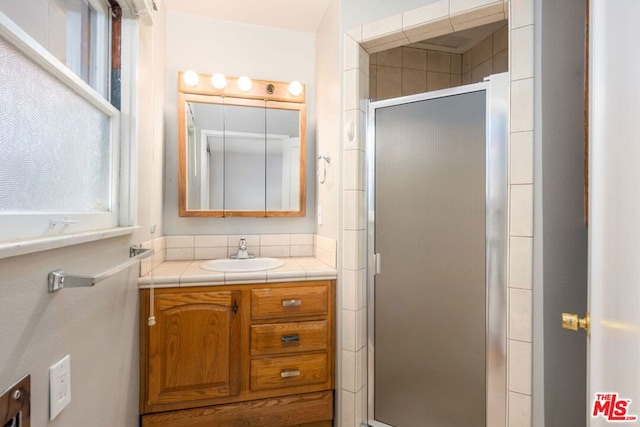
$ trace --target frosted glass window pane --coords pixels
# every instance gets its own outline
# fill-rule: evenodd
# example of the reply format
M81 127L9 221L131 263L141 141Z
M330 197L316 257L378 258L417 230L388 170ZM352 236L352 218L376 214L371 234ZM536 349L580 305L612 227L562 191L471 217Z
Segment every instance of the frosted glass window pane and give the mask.
M111 210L111 168L110 117L94 106L32 61L6 41L0 38L0 123L0 212L106 212Z

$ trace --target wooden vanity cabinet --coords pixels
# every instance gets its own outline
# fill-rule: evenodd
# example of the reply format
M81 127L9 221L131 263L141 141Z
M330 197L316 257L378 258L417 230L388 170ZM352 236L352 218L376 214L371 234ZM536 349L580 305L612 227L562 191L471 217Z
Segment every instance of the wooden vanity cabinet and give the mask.
M333 418L335 281L312 281L303 282L155 289L153 305L156 322L154 326L147 325L150 314L150 290L140 290L140 403L141 423L142 427L229 427L238 426L283 427L288 426L331 427Z

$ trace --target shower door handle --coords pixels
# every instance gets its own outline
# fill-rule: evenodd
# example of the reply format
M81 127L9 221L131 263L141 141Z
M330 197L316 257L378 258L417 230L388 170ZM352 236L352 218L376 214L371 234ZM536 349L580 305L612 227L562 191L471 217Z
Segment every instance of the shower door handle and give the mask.
M381 270L381 257L380 253L374 253L374 275L376 275L380 274Z

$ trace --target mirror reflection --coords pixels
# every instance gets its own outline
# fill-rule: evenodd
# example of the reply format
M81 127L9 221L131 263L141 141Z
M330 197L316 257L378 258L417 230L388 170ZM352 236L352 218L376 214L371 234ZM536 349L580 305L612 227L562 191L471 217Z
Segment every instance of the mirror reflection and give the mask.
M302 103L181 93L179 98L180 188L180 216L303 216L305 204L305 109Z

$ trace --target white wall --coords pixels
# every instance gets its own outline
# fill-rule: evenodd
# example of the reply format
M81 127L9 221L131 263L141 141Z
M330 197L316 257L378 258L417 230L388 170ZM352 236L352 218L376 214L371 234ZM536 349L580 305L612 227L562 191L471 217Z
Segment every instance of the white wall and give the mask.
M161 227L153 235L150 231L152 224L162 225L162 128L161 118L164 75L164 62L157 44L164 31L164 18L158 13L154 28L139 26L139 42L137 112L126 118L138 120L137 134L139 172L131 188L138 196L138 223L141 229L132 237L126 236L0 260L0 383L0 390L4 390L27 373L31 375L31 426L98 427L138 427L138 314L137 268L130 269L87 289L65 289L55 294L47 293L47 273L60 268L79 274L93 274L119 263L127 256L129 246L162 234ZM49 35L56 27L49 19L49 2L45 0L0 0L0 9L46 47ZM48 368L67 353L71 355L71 403L54 421L49 422ZM153 108L153 102L159 98L159 108Z
M317 226L317 233L328 238L338 239L340 230L341 180L341 121L340 117L341 101L341 63L340 0L330 0L316 35L316 80L318 96L317 103L317 143L316 156L329 153L331 157L331 163L327 167L326 181L322 184L317 183L317 198L318 208L322 207L323 215L323 224Z
M137 73L137 110L138 134L137 138L138 154L137 198L137 223L141 227L134 237L134 243L145 242L164 235L163 226L163 211L164 147L165 129L163 120L164 116L165 70L166 19L166 14L162 12L155 15L153 28L142 24L138 26Z
M55 294L47 293L47 273L60 268L79 274L93 274L121 261L128 251L129 237L122 237L109 240L0 260L0 303L2 307L0 314L0 389L4 389L26 374L31 374L31 426L86 427L137 426L138 370L137 294L134 269L114 276L92 288L64 289ZM49 422L48 368L66 354L71 354L71 403L54 421Z
M167 26L165 127L166 135L166 158L164 220L164 230L167 235L191 234L292 233L313 233L315 228L315 79L315 34L262 27L218 20L173 12L169 12ZM306 85L307 125L307 216L300 218L183 218L178 217L177 146L177 72L189 69L211 74L217 71L230 76L246 75L254 79L281 81L297 80Z

